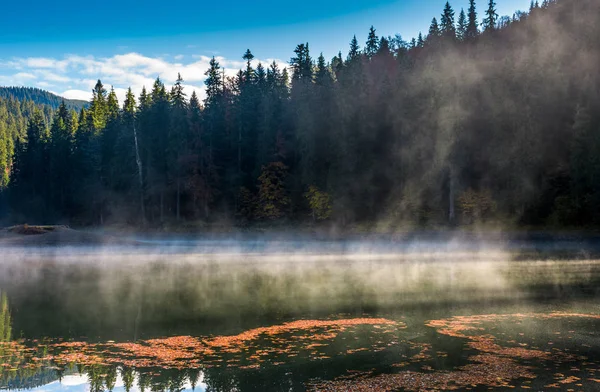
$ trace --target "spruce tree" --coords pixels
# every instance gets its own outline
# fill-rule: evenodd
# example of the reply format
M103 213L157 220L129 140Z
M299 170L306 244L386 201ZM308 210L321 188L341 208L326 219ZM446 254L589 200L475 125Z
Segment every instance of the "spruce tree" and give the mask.
M379 40L376 34L376 31L373 26L371 26L366 44L365 51L365 55L370 59L377 53L378 49Z
M299 44L293 52L297 55L290 60L290 64L294 72L292 76L293 81L303 80L306 81L312 81L313 63L310 55L308 43L306 44Z
M417 40L417 47L422 48L424 47L425 43L423 36L421 32L420 31Z
M43 114L39 109L35 109L32 114L28 122L26 133L26 140L20 144L18 150L14 176L15 178L13 190L11 196L13 199L12 204L19 207L20 210L32 218L42 220L47 217L48 208L47 201L48 191L50 186L48 169L48 144L50 137Z
M382 37L379 43L379 47L378 50L377 55L383 55L390 54L391 50L390 49L390 44L388 39L384 37ZM413 47L416 46L416 41L413 37L411 44Z
M255 57L251 52L249 48L245 53L242 58L247 61L246 62L246 69L244 72L244 77L245 83L249 84L253 83L254 75L255 72L251 64L252 61Z
M72 160L74 137L76 129L72 113L68 110L65 103L63 102L56 113L50 130L49 159L50 172L52 184L50 198L54 208L64 217L69 217L71 205L70 201L72 196L73 162Z
M496 11L496 4L494 0L489 0L488 8L486 11L486 15L487 15L483 22L484 30L487 31L494 31L496 28L497 23L498 19L498 15Z
M347 58L347 62L350 62L358 58L361 54L359 45L356 36L354 35L352 41L351 39L350 47Z
M444 38L449 39L455 39L456 37L455 17L455 13L449 2L446 2L443 12L441 16L441 33Z
M189 135L188 110L188 105L182 84L183 80L179 73L170 95L170 117L168 137L168 145L167 149L168 159L169 177L174 178L175 186L175 215L177 220L181 220L181 203L183 188L183 174L181 170L181 166L184 149L188 146L191 140Z
M205 74L207 77L205 81L206 91L205 106L209 107L208 106L216 104L222 95L223 93L223 80L221 72L221 68L219 62L213 57L210 61L208 69Z
M468 32L468 24L466 16L464 9L461 9L458 20L457 33L457 38L461 41L462 41L466 40Z
M261 95L265 92L266 86L266 72L265 68L261 62L258 63L255 73L255 81L258 91Z
M475 39L479 34L478 21L475 0L469 0L468 19L466 34L466 39L471 40Z
M429 35L428 33L427 41L431 43L436 41L436 40L440 38L441 34L437 19L434 17L432 20L429 30Z
M316 84L323 86L331 82L331 75L329 71L329 68L326 63L325 58L322 52L317 61L317 66L315 76L315 80Z
M100 80L98 80L93 90L93 94L92 99L90 104L90 108L89 112L91 117L91 124L93 127L93 132L98 133L105 128L108 115L107 108L107 92Z

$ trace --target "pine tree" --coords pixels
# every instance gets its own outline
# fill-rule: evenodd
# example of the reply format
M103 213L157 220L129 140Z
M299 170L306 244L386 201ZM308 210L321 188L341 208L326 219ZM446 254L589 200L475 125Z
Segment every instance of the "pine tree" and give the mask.
M49 186L48 165L48 145L50 137L43 114L39 109L35 109L28 122L26 133L26 140L18 146L13 173L14 182L11 195L13 205L18 206L20 210L32 218L42 220L46 218L48 214L47 198Z
M466 16L464 9L461 9L458 20L457 37L460 41L465 41L467 37L468 31L468 24Z
M213 200L214 171L212 160L211 152L209 148L209 140L203 128L202 117L202 110L199 100L195 91L192 92L189 104L189 121L191 142L187 150L188 155L184 167L187 174L186 189L191 194L191 198L193 202L194 209L201 212L204 219L208 219L210 215L210 204Z
M425 43L423 36L421 32L420 31L418 36L417 43L417 47L422 48L424 47Z
M175 215L178 222L181 218L181 204L183 185L183 174L181 171L182 155L184 150L190 143L188 116L188 105L182 84L183 80L179 72L177 79L172 89L170 96L170 101L171 105L167 152L168 156L169 177L174 178L176 195L175 196Z
M371 26L366 44L365 51L365 55L370 59L377 53L379 46L378 47L379 41L379 40L376 34L376 31L373 26Z
M479 35L478 20L476 8L475 0L469 0L468 19L466 34L466 39L471 40L475 39Z
M93 96L91 101L90 106L89 112L91 117L91 124L93 128L93 132L96 134L105 128L108 116L107 101L107 92L100 80L98 80L93 90Z
M209 65L210 67L206 72L207 79L205 80L206 90L205 106L209 107L208 106L216 104L221 97L222 97L224 85L223 84L223 79L221 73L221 69L220 65L214 56L210 61Z
M106 124L100 135L101 153L100 183L102 184L102 190L105 194L104 196L106 200L109 193L115 188L115 172L118 172L119 168L116 168L116 148L121 126L119 115L119 103L114 89L112 87L107 99L106 112Z
M259 94L264 94L266 87L266 71L262 63L260 61L256 68L255 77L255 81Z
M52 186L51 188L52 194L48 195L51 200L53 207L57 209L63 217L69 216L71 208L73 165L72 157L74 144L74 138L77 125L74 120L73 114L68 111L66 104L63 102L56 113L50 131L50 142L49 157L50 171Z
M486 12L486 17L483 22L484 30L487 31L494 31L496 28L497 23L498 19L498 15L496 11L496 4L494 0L489 0L488 8Z
M293 52L297 55L290 60L290 64L294 72L293 73L292 80L295 81L301 80L306 81L312 81L313 73L313 64L312 60L310 56L309 48L308 44L299 44Z
M441 33L444 38L449 39L455 39L456 37L455 17L455 13L449 2L446 2L441 18Z
M350 47L347 58L347 62L350 62L358 58L361 54L359 45L356 36L353 36L353 39L351 40Z
M250 49L247 49L247 50L243 56L243 59L246 60L246 69L244 72L244 79L247 84L249 84L253 83L254 75L254 70L252 67L251 63L255 56L251 53Z
M429 30L429 35L428 33L427 41L431 43L436 41L441 36L441 32L436 18L434 17L432 20Z
M328 86L332 81L330 72L322 52L317 61L317 67L315 75L315 81L317 85L324 86Z
M172 160L169 152L170 130L170 107L169 98L165 86L161 80L157 78L154 83L151 93L152 103L149 112L150 121L146 134L147 146L149 154L149 161L147 162L148 174L148 184L149 196L153 197L158 206L160 223L165 221L167 202L167 198L169 190Z
M379 47L377 53L377 55L388 55L391 53L389 41L386 37L382 37L379 43ZM416 41L413 37L413 41L411 44L413 47L416 46Z

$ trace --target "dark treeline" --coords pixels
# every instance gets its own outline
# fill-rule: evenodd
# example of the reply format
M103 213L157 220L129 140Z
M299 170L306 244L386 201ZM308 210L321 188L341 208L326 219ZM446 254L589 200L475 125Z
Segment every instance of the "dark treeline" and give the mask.
M169 92L159 79L136 99L130 90L123 104L98 81L90 105L76 114L62 104L49 127L41 114L31 117L24 142L17 143L9 188L12 219L94 225L107 223L154 224L178 221L225 221L242 223L281 220L328 220L341 225L376 222L386 228L408 225L470 224L485 221L527 225L594 225L600 223L600 119L599 2L592 0L562 0L533 3L529 12L519 12L511 17L498 17L493 0L480 11L472 0L469 8L458 13L447 3L439 20L434 18L428 33L405 43L400 37L379 37L372 27L364 47L353 37L348 54L328 61L321 55L314 59L307 43L296 46L289 71L274 64L255 65L250 49L243 56L248 65L231 79L214 58L206 75L206 98L202 101L194 94L187 96L180 77ZM478 13L486 17L480 27Z

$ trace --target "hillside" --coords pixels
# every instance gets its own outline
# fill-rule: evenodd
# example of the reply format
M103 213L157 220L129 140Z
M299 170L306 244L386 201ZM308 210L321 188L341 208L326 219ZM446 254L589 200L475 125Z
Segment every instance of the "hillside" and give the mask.
M80 111L84 107L88 106L88 102L80 100L75 100L67 99L41 89L29 87L0 87L0 98L12 98L21 101L31 101L37 104L50 106L54 110L58 109L62 101L64 101L68 109L72 109L76 111Z

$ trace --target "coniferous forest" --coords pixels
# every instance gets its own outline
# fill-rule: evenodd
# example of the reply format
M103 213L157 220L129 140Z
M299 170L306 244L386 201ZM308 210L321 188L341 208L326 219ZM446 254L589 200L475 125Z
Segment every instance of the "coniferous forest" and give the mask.
M287 69L279 69L275 63L254 65L252 51L242 54L248 65L234 77L225 77L223 69L214 57L206 74L206 99L185 92L182 74L170 90L158 79L137 97L130 90L124 102L118 102L115 92L98 80L89 104L78 111L63 102L57 109L12 97L0 98L0 219L17 222L89 225L123 224L157 226L168 224L199 222L244 225L266 222L325 222L342 226L375 224L383 228L461 226L484 223L547 227L594 226L600 224L600 34L600 3L595 0L546 0L510 17L498 17L494 0L479 4L472 0L468 9L456 10L448 3L440 16L433 19L429 31L407 42L397 37L380 37L372 27L365 38L352 37L348 51L329 59L310 51L309 42L297 45Z

